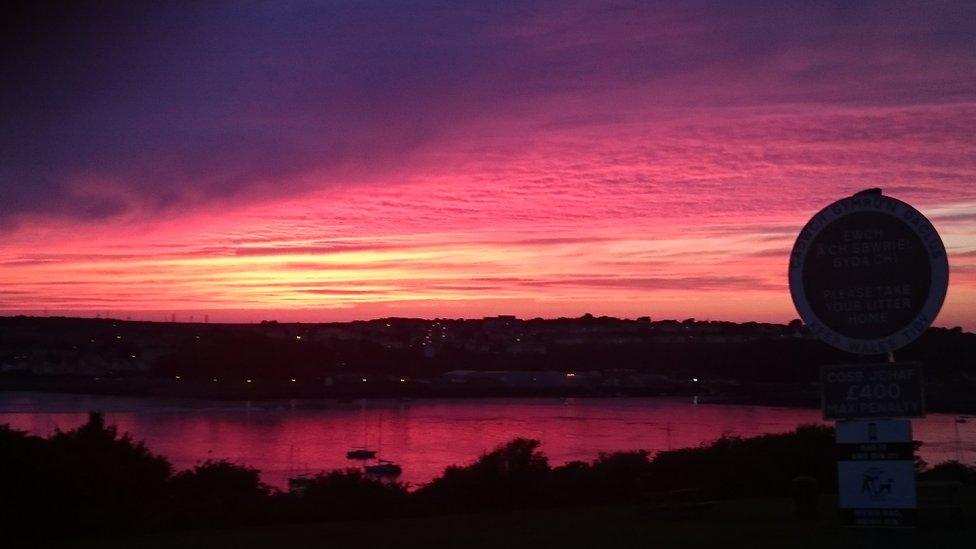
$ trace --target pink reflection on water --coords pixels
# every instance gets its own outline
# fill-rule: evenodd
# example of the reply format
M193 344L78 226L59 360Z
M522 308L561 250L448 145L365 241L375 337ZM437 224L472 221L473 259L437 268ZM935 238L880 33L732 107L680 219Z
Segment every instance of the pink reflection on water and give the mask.
M580 399L391 400L333 401L281 401L242 403L160 400L28 393L0 393L0 422L38 434L50 434L55 428L70 429L84 422L88 410L103 410L108 421L146 443L151 450L169 458L177 470L187 468L207 459L227 459L261 469L265 482L284 488L289 475L357 466L344 457L347 450L364 446L378 450L380 457L398 462L405 470L401 479L415 486L430 481L450 465L470 463L485 451L518 436L539 439L552 464L594 459L600 452L645 449L651 452L700 445L726 434L747 436L788 431L802 424L821 423L819 410L736 405L695 405L691 399L649 398ZM976 423L957 423L953 415L933 414L915 424L915 438L923 441L922 457L931 463L954 459L970 463L976 461Z

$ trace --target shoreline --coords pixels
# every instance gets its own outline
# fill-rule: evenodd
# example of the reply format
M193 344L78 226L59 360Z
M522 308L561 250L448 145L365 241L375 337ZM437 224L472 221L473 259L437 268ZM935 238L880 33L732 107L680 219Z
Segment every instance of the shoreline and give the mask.
M367 391L359 387L314 387L298 388L291 386L265 387L222 387L215 390L212 386L190 382L175 384L167 380L141 379L135 383L130 379L105 379L81 383L75 378L36 379L28 380L0 379L0 391L161 399L180 399L233 402L297 400L330 400L346 402L364 399L414 400L463 399L515 399L582 398L587 399L638 398L695 398L698 405L745 405L807 409L821 408L819 388L808 385L766 384L740 387L736 390L717 391L707 386L695 387L666 386L633 388L617 387L612 390L585 388L534 388L454 387L420 385L371 387ZM943 386L926 387L926 412L963 415L976 415L976 399L971 398L962 391L952 391Z

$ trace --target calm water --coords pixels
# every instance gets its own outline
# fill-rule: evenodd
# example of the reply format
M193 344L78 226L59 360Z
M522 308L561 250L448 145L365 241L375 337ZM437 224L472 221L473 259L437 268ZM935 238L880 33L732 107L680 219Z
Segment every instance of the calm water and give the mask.
M265 482L283 488L288 477L299 473L355 466L344 457L347 450L364 446L380 450L380 457L398 462L405 470L401 479L417 486L439 475L447 465L471 463L481 453L518 436L539 439L552 464L594 459L600 452L640 449L655 451L699 445L729 433L747 436L788 431L803 423L821 423L819 410L737 405L696 405L692 399L659 398L427 400L400 401L392 400L329 401L215 402L13 392L0 392L0 424L46 436L56 428L69 429L83 423L89 410L103 410L108 421L146 443L151 450L168 457L177 469L187 468L206 459L227 459L261 469ZM915 424L915 438L924 442L921 454L930 464L952 458L969 463L976 461L976 419L957 424L955 415L933 414Z

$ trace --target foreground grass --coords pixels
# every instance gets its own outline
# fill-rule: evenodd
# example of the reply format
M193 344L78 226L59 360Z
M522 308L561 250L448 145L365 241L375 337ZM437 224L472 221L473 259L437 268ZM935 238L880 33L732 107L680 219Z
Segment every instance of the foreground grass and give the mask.
M859 548L877 546L892 549L903 547L946 548L976 547L976 518L973 505L974 494L968 493L967 519L958 528L887 531L879 534L840 527L828 502L830 496L824 496L824 519L802 523L792 517L792 504L786 499L721 502L697 518L674 519L661 516L644 507L610 507L533 510L370 521L305 524L188 532L113 540L62 543L62 547L137 548L232 548L285 547L292 549L319 547L396 547L428 549L432 547L497 548L619 548L628 547L777 548Z

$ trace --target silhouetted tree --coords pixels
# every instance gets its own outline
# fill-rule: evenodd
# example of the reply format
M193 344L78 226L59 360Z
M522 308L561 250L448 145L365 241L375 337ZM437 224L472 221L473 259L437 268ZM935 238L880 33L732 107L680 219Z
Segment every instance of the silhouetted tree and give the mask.
M207 461L203 464L177 474L172 478L171 483L175 517L181 523L191 525L240 524L255 522L263 511L271 490L260 481L260 472L256 469L224 461Z
M540 443L536 440L517 438L491 452L484 454L474 464L464 467L452 466L447 468L443 476L436 479L416 492L421 500L435 505L476 509L517 506L545 501L545 486L550 470L547 459L538 449Z
M659 490L698 489L712 498L784 496L789 495L792 479L799 476L814 477L822 487L833 489L836 485L836 453L832 427L808 425L789 433L764 435L752 438L724 437L701 447L676 450L658 453L651 462L648 471L649 488Z
M164 458L152 454L142 442L134 442L129 434L119 436L115 426L106 426L103 415L92 411L87 422L75 430L55 433L50 439L51 452L57 461L57 467L53 472L60 484L52 489L56 495L59 491L58 504L66 506L65 511L72 514L81 527L95 529L115 529L122 525L143 522L156 509L164 493L172 465Z
M931 468L924 470L919 473L919 479L926 481L956 481L965 486L976 486L976 465L965 465L955 460L951 460L939 464Z
M141 442L133 442L129 435L119 436L115 427L105 425L103 415L93 412L82 427L66 432L58 431L46 440L3 428L0 432L0 482L3 486L3 519L9 522L9 526L27 534L36 533L43 535L61 534L79 531L96 532L119 531L148 524L156 520L171 469L168 461L149 452Z
M291 505L295 511L291 516L299 516L306 519L373 518L403 514L408 503L408 493L405 485L398 482L391 482L369 477L357 469L348 469L321 473L310 479L301 495L292 499Z

